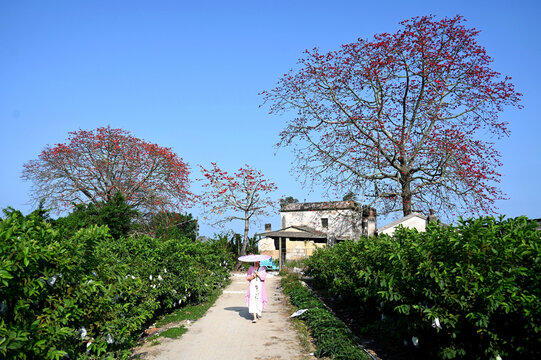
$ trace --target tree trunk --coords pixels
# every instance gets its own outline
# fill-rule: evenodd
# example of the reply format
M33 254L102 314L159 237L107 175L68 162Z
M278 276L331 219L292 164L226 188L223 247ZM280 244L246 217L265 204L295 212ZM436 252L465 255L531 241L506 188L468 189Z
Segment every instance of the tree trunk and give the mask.
M244 235L241 253L241 256L246 255L246 250L248 238L249 226L249 220L246 214L245 215L245 222Z
M244 236L240 253L239 255L242 256L246 255L246 250L248 238L249 226L249 219L246 213L245 214L245 223ZM242 264L239 260L235 266L235 270L238 271L240 268Z
M402 190L401 194L402 202L403 215L406 216L412 213L412 204L411 181L411 176L409 172L404 172L404 173L400 180Z

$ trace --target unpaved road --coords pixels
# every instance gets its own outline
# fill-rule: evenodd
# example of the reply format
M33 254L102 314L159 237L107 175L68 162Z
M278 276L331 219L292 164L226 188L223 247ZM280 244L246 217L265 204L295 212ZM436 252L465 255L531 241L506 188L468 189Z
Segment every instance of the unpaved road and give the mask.
M286 299L280 288L280 277L269 274L266 280L268 303L267 309L263 313L263 318L256 323L251 322L252 318L245 305L245 294L248 284L245 273L234 273L232 277L232 283L224 289L223 293L203 317L189 326L189 331L178 339L169 339L160 337L160 345L152 346L146 345L136 351L143 359L154 360L209 360L224 359L247 360L292 360L309 359L310 357L301 347L297 334L290 321Z

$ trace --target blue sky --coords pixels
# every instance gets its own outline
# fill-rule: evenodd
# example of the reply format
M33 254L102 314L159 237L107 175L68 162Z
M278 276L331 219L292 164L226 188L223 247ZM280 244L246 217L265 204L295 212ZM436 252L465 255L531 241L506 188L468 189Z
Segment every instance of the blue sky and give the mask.
M20 179L23 164L36 157L46 145L65 141L69 131L107 126L128 130L136 137L170 148L190 164L194 178L199 176L197 164L207 165L212 161L229 170L234 170L247 163L259 169L279 186L277 195L291 195L302 201L323 201L321 190L304 189L290 172L292 156L288 149L276 150L274 145L290 114L279 116L268 114L258 93L274 86L281 75L294 67L303 50L318 47L323 50L333 50L344 44L382 32L396 32L400 21L416 16L433 14L440 17L465 16L468 26L481 30L479 42L494 59L493 69L512 77L518 91L522 92L524 109L508 108L499 118L510 123L511 136L497 143L503 160L501 188L510 199L496 203L500 213L510 216L526 215L532 218L541 218L540 161L541 111L540 70L541 48L540 3L536 1L325 1L205 1L199 2L171 1L30 1L0 1L0 115L1 133L0 208L12 206L26 213L34 209L28 204L30 185ZM279 215L261 220L279 228ZM202 224L201 233L208 236L218 231ZM240 231L242 224L232 224L230 228ZM198 217L200 210L195 208L188 210ZM250 232L261 231L262 225Z

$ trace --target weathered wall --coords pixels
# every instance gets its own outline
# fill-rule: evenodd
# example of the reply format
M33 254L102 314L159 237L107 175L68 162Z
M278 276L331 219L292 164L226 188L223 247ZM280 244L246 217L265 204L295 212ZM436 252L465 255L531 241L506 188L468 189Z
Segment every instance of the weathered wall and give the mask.
M329 236L358 238L362 232L362 218L360 213L352 210L329 210L307 211L281 212L282 224L282 228L293 226L307 226L318 231L327 233ZM328 218L328 228L324 228L322 224L322 218Z

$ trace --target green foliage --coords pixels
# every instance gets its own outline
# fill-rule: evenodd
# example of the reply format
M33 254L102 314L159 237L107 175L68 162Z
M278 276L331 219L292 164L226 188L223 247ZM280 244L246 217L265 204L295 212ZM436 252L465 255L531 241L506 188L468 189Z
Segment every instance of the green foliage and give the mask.
M171 212L160 212L152 217L146 228L152 236L163 239L170 239L177 238L175 239L185 238L194 241L196 240L198 224L191 214L182 214Z
M118 191L109 202L100 202L97 204L92 203L76 205L74 211L66 217L55 220L55 224L62 229L62 233L68 235L80 229L93 225L103 226L104 225L109 227L109 232L112 237L117 239L123 236L127 236L132 228L132 219L139 213L125 202L124 196Z
M289 296L291 302L296 308L309 310L299 316L299 319L305 321L317 346L316 357L329 357L333 359L355 360L356 359L370 359L352 340L352 337L347 327L330 312L325 307L317 297L307 288L302 285L297 277L291 274L284 276L281 283L285 294Z
M384 235L374 238L364 238L357 242L338 243L335 247L317 251L306 263L318 286L323 287L345 307L361 308L363 321L368 323L365 332L379 332L401 344L406 340L411 346L413 337L418 339L419 352L442 358L457 358L478 359L500 356L504 358L541 358L541 233L535 230L536 224L523 217L512 219L486 217L481 219L461 220L457 227L443 227L430 223L426 232L420 233L415 230L399 228L392 238Z
M142 329L160 315L186 304L196 304L205 300L227 281L233 262L231 256L214 242L198 243L185 239L158 240L150 237L112 239L107 227L90 226L74 233L61 235L54 225L46 222L36 212L24 218L19 211L7 210L5 219L0 222L0 357L20 359L58 359L64 356L75 359L126 358Z
M298 203L299 201L299 200L291 196L288 196L280 200L280 207L283 207L289 204Z

